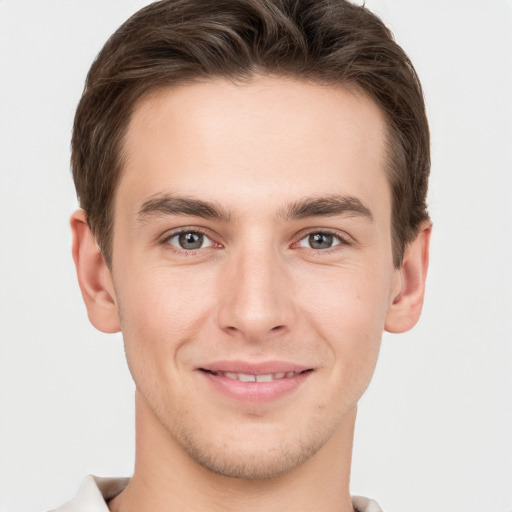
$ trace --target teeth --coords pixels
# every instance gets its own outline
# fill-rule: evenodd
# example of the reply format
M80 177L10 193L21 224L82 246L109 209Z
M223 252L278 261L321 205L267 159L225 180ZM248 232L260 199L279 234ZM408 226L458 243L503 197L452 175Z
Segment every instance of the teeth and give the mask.
M273 378L272 374L268 374L264 375L257 375L256 378L256 382L270 382L274 379Z
M272 382L273 380L277 380L285 378L291 378L297 375L302 372L280 372L269 374L256 375L250 374L239 373L231 372L225 372L219 371L213 373L216 375L243 382Z
M238 380L240 380L242 382L254 382L256 381L256 377L255 375L245 374L238 374Z

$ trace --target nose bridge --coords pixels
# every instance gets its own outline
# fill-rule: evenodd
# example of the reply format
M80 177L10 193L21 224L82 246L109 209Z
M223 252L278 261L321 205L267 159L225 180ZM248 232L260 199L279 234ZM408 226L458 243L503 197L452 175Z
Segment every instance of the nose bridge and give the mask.
M241 248L232 255L226 265L226 273L222 284L224 291L220 306L219 319L222 328L254 340L267 336L270 332L283 331L290 327L293 317L293 302L290 293L290 286L288 274L282 257L276 249L269 244L257 247L251 244Z

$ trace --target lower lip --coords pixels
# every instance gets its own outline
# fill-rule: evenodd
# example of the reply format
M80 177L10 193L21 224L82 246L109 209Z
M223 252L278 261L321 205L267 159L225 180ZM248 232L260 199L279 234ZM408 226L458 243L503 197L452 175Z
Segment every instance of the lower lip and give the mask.
M311 371L295 375L294 377L278 379L268 382L244 382L234 379L201 371L204 376L213 387L222 394L238 401L256 403L267 403L275 401L287 395L298 388L310 375Z

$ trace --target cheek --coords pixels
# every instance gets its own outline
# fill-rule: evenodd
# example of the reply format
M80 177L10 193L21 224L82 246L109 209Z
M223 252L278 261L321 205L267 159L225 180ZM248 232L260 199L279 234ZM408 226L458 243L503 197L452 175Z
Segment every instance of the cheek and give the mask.
M135 275L130 278L128 289L120 290L122 299L121 308L121 321L128 330L136 330L141 337L141 343L149 335L159 337L164 345L174 339L188 338L188 331L193 332L196 325L211 307L210 300L211 295L208 291L207 286L208 281L202 278L193 272L174 272L170 269L155 268L145 271L143 275Z
M382 333L387 312L392 278L390 272L383 272L378 269L369 269L362 266L358 268L353 267L339 268L324 274L310 275L308 284L296 288L302 308L307 311L313 322L317 319L319 324L332 331L349 332L365 337L365 332L369 337L376 332Z
M301 298L302 311L321 339L326 340L330 350L333 363L333 376L344 382L350 382L363 391L371 378L377 359L388 306L390 281L382 278L383 274L361 270L351 269L350 273L341 271L328 279L318 281L307 288L317 291Z
M195 280L181 279L169 272L147 272L142 276L132 275L130 280L124 282L124 287L118 292L120 315L127 359L135 381L138 383L144 373L152 373L152 378L169 380L181 369L176 368L180 351L197 337L199 332L213 316L211 312L212 306L209 299L211 294L206 292L205 286L199 287ZM152 369L146 372L144 368Z

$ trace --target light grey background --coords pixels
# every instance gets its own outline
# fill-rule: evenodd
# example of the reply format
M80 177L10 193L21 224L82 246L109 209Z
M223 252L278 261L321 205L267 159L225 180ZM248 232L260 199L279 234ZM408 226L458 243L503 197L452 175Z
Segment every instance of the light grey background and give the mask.
M423 82L431 124L433 161L430 200L434 224L431 267L423 318L411 334L385 336L376 375L360 406L354 453L352 492L377 498L385 510L396 512L512 511L512 4L511 0L367 0L367 5L382 16L413 60ZM0 512L37 511L55 507L73 496L84 474L130 475L133 462L133 386L124 361L121 336L99 334L89 325L76 282L70 254L69 213L77 206L68 170L70 127L87 69L104 41L127 16L147 2L132 0L0 0Z

